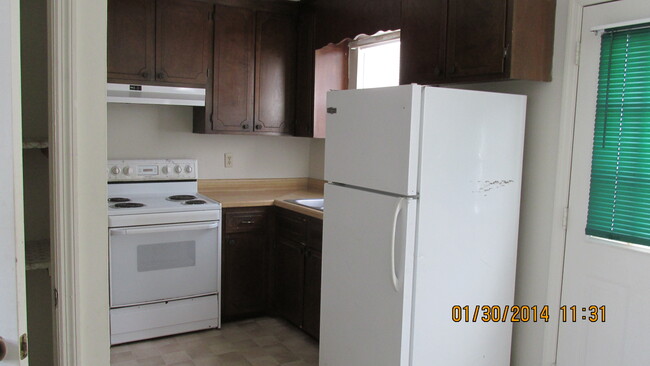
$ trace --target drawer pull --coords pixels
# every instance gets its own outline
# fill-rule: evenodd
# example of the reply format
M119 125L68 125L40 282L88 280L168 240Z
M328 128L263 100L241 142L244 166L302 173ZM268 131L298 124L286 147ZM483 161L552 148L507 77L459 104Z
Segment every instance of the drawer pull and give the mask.
M253 224L256 222L253 220L244 220L240 221L240 224Z

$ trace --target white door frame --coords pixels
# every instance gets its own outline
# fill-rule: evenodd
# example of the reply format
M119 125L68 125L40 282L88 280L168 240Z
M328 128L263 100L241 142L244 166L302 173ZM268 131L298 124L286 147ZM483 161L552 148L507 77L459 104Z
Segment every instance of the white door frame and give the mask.
M579 70L578 66L580 47L581 31L584 7L620 0L570 0L565 53L564 72L559 139L554 206L554 223L552 227L547 299L551 318L558 320L550 323L545 327L542 360L542 365L555 365L557 354L557 344L559 336L559 308L561 304L561 299L565 246L566 246L566 217L568 213L568 208L573 144Z
M55 325L54 329L55 361L59 366L110 365L110 351L108 311L108 260L106 200L106 106L105 95L106 73L106 0L60 0L48 1L49 55L50 156L51 237L52 245L53 285L58 293L58 305L54 311Z
M19 0L11 0L0 3L0 83L3 87L0 91L0 124L3 132L0 136L0 157L3 163L0 175L3 195L0 199L0 245L2 258L0 266L0 281L2 285L0 292L0 334L4 339L8 352L2 364L13 366L27 365L29 359L19 360L19 335L27 332L25 269L25 255L23 205L21 90L20 77L20 31ZM7 317L14 321L8 321Z

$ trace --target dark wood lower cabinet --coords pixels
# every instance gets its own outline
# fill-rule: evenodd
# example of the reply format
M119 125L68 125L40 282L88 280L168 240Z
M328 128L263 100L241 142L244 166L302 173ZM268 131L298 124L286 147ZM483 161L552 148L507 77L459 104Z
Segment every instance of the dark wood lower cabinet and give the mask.
M250 208L227 208L223 210L222 264L222 318L224 322L267 314L276 315L285 319L318 340L320 325L321 262L322 234L322 220L317 219L280 208L252 207Z
M319 338L320 322L321 277L322 261L321 252L313 250L308 250L305 257L304 294L303 330L310 335L317 339Z
M319 339L320 319L321 266L322 221L284 209L276 209L276 229L273 253L275 274L273 287L274 307L277 314L302 329L308 334L315 338Z
M276 284L275 289L276 308L279 315L295 325L300 327L302 322L304 271L305 266L304 261L304 245L284 239L278 239L274 248Z
M260 314L266 311L266 291L267 285L265 269L267 265L266 260L267 241L266 233L252 232L248 233L227 234L223 246L223 270L222 274L223 292L223 317L233 319L249 315Z
M269 243L267 209L262 207L255 208L224 209L224 233L222 241L222 319L226 321L260 315L267 312L268 299Z

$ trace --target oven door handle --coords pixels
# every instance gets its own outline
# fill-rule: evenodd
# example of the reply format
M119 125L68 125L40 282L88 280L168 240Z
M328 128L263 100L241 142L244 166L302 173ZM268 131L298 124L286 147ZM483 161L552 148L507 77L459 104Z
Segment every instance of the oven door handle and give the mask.
M132 228L114 229L110 229L110 234L114 235L147 234L152 233L173 232L180 231L189 231L208 230L215 229L219 227L219 222L215 222L213 223L192 224L176 225L169 225L150 227Z

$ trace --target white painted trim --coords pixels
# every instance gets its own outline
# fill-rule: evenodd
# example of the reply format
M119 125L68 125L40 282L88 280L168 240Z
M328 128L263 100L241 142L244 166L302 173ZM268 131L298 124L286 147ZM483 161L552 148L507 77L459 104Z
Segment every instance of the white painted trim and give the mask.
M72 7L69 1L48 2L49 34L48 48L49 54L49 96L50 118L49 131L50 147L49 151L50 163L50 203L53 288L59 293L58 305L54 310L54 354L56 364L60 366L77 365L78 353L79 316L77 307L76 278L78 271L76 262L73 208L75 206L74 181L71 177L74 170L74 153L72 123L72 81L70 77L72 73L72 29Z
M549 307L549 317L557 321L549 322L544 333L542 360L542 365L555 365L557 356L557 346L559 331L559 308L561 304L562 283L566 240L566 229L563 222L566 208L568 207L575 119L576 99L579 70L576 60L576 54L579 50L578 45L581 38L583 7L619 0L570 0L566 42L566 56L564 62L564 71L558 153L557 157L556 180L550 253L549 258L549 270L546 303Z
M20 360L18 343L20 335L27 332L26 300L23 198L21 90L20 25L20 0L10 0L0 3L0 84L4 87L0 91L0 125L3 133L0 137L0 156L3 162L0 178L3 184L3 196L0 200L0 247L2 255L0 262L0 333L7 348L7 354L1 364L9 366L27 366L28 359Z
M58 306L54 311L55 326L54 330L55 364L62 366L108 365L110 361L110 349L108 314L108 270L107 225L105 201L106 177L105 173L106 155L106 0L83 1L77 0L48 1L49 53L50 161L50 198L53 283L59 294Z

